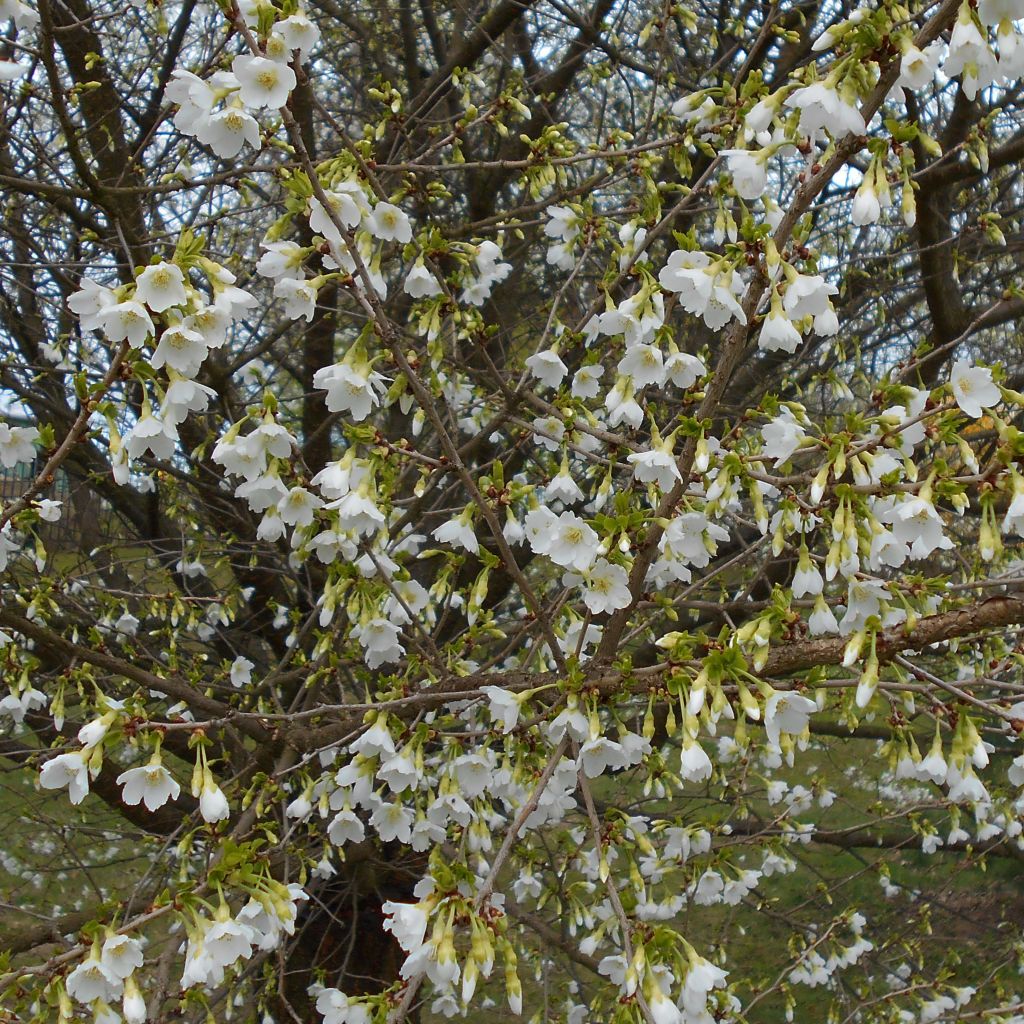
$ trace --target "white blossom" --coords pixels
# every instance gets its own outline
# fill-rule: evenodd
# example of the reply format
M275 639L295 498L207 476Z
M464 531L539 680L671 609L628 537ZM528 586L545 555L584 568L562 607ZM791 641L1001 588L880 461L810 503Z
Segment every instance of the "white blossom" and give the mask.
M950 381L953 394L957 404L964 413L973 418L980 418L983 414L983 407L994 407L1001 398L999 390L993 381L991 369L973 366L965 360L959 358L952 367Z
M279 108L284 106L290 92L295 88L296 80L294 72L288 66L263 57L242 54L235 57L232 63L232 70L238 81L240 99L249 108Z
M123 786L122 799L126 804L134 806L143 801L148 810L155 811L169 800L177 800L181 787L159 761L151 761L149 764L125 771L117 777L117 783Z
M159 313L171 307L184 305L186 301L185 281L183 271L174 264L163 261L145 268L136 280L135 302L146 304L152 311Z

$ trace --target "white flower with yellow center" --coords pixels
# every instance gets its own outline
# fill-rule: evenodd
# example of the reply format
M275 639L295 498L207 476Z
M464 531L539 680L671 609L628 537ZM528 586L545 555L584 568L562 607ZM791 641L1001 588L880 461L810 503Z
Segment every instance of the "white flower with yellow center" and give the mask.
M572 397L583 398L594 398L600 393L600 379L604 372L604 367L599 363L582 365L574 376L571 388Z
M431 297L440 294L442 288L433 275L421 261L417 262L410 270L404 282L403 290L413 298Z
M207 305L201 307L183 321L185 327L200 334L207 348L218 348L226 341L228 329L231 325L231 317L225 309L214 305Z
M263 242L260 247L265 251L256 264L256 270L262 276L276 280L285 277L301 277L300 267L308 251L293 241L283 241L281 242Z
M663 491L669 490L675 482L682 480L675 460L670 453L657 447L652 451L631 453L626 460L633 466L634 476L641 484L654 483Z
M396 241L402 244L410 242L412 238L412 230L411 223L407 215L398 207L386 202L379 202L375 206L371 215L367 218L366 227L374 238L385 241Z
M630 599L627 573L623 567L610 563L604 558L598 558L590 572L585 574L586 586L583 593L584 603L593 614L600 614L617 610L628 606Z
M281 108L286 102L289 94L296 84L295 74L287 65L259 56L239 55L232 61L232 69L239 83L239 95L243 103L249 108Z
M292 277L284 277L277 282L274 288L274 296L285 301L285 314L292 319L304 318L306 322L310 322L314 314L318 291L311 281Z
M183 324L178 324L164 330L151 359L152 366L156 368L169 366L188 378L194 377L199 370L203 361L208 354L208 348L202 335Z
M276 27L281 36L285 41L290 50L298 50L301 58L306 58L320 37L320 30L309 18L304 12L298 12L279 22Z
M555 533L546 552L556 564L582 572L589 569L597 555L598 537L594 530L574 513L566 511L559 515Z
M139 301L129 300L105 308L98 315L99 322L106 337L112 342L127 340L133 348L140 348L154 330L153 323L145 307Z
M197 127L196 138L211 149L217 156L228 159L237 155L247 142L255 150L261 149L259 126L256 120L246 111L239 107L232 106L214 113Z
M295 526L307 526L312 523L315 511L323 505L323 500L304 488L296 486L291 489L286 497L279 502L277 510L285 524Z
M801 735L807 726L810 714L817 710L817 704L812 700L797 693L774 691L765 704L764 723L767 736L771 745L778 746L780 734Z
M384 392L383 377L367 367L363 371L351 365L341 363L322 368L315 373L313 383L316 388L326 390L326 406L330 412L347 412L355 423L361 421L369 415L372 409L380 404L380 394Z
M142 966L144 961L141 945L138 940L125 935L115 934L109 934L105 940L101 952L101 962L114 977L121 979L126 979L138 968Z
M136 302L144 303L153 311L159 313L173 306L183 305L186 301L186 296L183 271L175 265L164 261L147 267L137 278L135 298Z
M58 755L45 763L40 774L40 785L46 789L55 789L68 788L71 802L78 805L89 791L89 782L87 760L82 751L73 751L68 753Z
M311 230L322 235L337 246L345 248L336 221L347 228L355 228L361 223L364 205L361 190L358 196L349 189L332 191L325 191L326 207L316 198L309 199L309 221Z
M953 396L961 410L971 418L980 418L983 414L983 407L992 407L998 403L1001 397L998 387L994 384L991 369L973 366L965 360L956 360L952 368L950 379Z
M142 801L150 811L155 811L169 800L176 800L180 792L180 786L157 759L146 765L127 770L119 775L116 780L118 784L123 786L122 797L124 803L133 807Z
M637 344L628 348L625 355L618 364L618 373L632 378L634 385L639 389L651 384L660 385L666 379L662 352L656 347L646 344Z
M102 327L101 313L118 302L113 290L85 277L81 281L80 290L70 296L67 303L69 309L78 316L83 330L95 330Z
M763 351L782 351L795 354L802 341L800 333L793 324L780 309L773 309L765 319L758 337L758 347Z
M542 385L549 388L557 388L568 371L567 367L555 350L545 350L536 353L525 360L525 366Z

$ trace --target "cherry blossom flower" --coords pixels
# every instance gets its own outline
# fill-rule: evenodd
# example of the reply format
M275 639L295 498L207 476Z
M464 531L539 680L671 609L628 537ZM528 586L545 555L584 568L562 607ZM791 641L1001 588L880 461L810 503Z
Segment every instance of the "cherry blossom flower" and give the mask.
M159 313L171 307L184 305L187 301L184 275L181 269L175 265L164 261L145 268L136 280L135 301L146 305L153 311Z
M616 380L615 384L606 395L605 406L608 413L608 422L611 427L615 427L625 423L634 429L640 426L644 417L643 411L635 399L635 388L630 377L620 375Z
M399 641L400 631L396 625L382 617L376 617L353 628L353 635L364 649L364 661L370 669L377 668L381 665L398 661L402 656L404 649Z
M910 545L912 557L920 559L928 557L935 549L950 549L954 545L945 535L943 521L931 501L919 495L907 497L894 505L892 511L882 516L883 520L892 523L892 533L898 541Z
M151 410L144 408L142 414L124 439L124 446L130 458L137 459L149 451L157 460L168 460L173 454L177 440L177 435L172 424L165 422L154 415Z
M382 376L367 365L359 366L342 362L317 370L313 379L314 386L327 392L325 403L329 411L348 413L354 422L360 422L368 416L373 408L380 404L380 397L385 391Z
M915 90L921 90L928 86L933 80L939 64L942 48L941 42L934 42L922 50L909 41L903 46L900 67L900 76L897 82L898 86Z
M549 502L560 501L564 505L572 505L584 500L585 496L569 471L567 463L563 463L561 470L549 482L544 489L544 499Z
M227 339L228 331L232 323L232 317L228 311L215 305L206 305L200 307L184 319L182 323L185 328L197 332L201 337L205 345L209 348L220 348Z
M980 418L983 414L983 407L993 407L1000 401L1001 395L998 387L994 384L991 370L985 367L973 366L964 359L958 359L954 364L951 371L950 380L953 396L961 410L972 418Z
M601 614L627 607L630 601L630 594L626 570L620 566L609 562L604 558L598 558L590 569L585 572L584 577L586 585L583 592L584 603L593 614Z
M403 290L413 298L432 297L442 293L442 288L429 269L419 259L410 270L403 283Z
M830 298L838 293L838 288L824 279L821 275L795 274L786 278L785 289L782 295L782 308L790 319L799 320L809 316L817 316L832 310Z
M688 353L676 350L671 351L664 364L666 377L675 386L684 390L690 388L702 377L708 372L705 365L699 357ZM675 346L670 346L671 350Z
M133 977L129 977L125 981L124 992L122 1002L122 1013L127 1024L144 1024L147 1019L148 1013L145 1001Z
M144 961L141 945L138 940L123 934L110 933L105 939L101 949L101 961L109 973L116 978L123 980L129 977L134 971L142 966Z
M337 510L340 529L352 532L360 536L371 536L386 523L384 513L378 508L365 486L358 489L351 491L336 501L328 504L327 509Z
M65 984L68 994L79 1002L85 1004L92 1004L95 1000L112 1001L119 996L123 987L121 979L114 975L98 956L95 947L92 954L79 964L67 977Z
M110 701L115 707L86 723L78 731L78 741L84 746L94 746L99 743L117 720L119 711L124 707L123 701L119 700Z
M598 736L583 743L580 748L579 757L580 768L588 778L596 778L609 769L626 767L629 761L621 745L602 736Z
M385 241L396 241L402 244L412 241L412 227L408 216L398 207L386 202L379 202L374 206L372 214L366 219L365 227L375 238Z
M671 253L665 266L659 273L659 281L662 287L679 295L679 300L687 312L700 313L710 300L715 274L707 272L711 266L711 258L703 251L676 250Z
M337 813L328 826L328 837L331 843L337 846L342 846L347 842L359 843L365 839L365 829L361 820L351 808L343 808Z
M285 301L285 314L292 319L302 318L307 322L311 321L315 313L318 290L315 281L292 277L281 277L276 283L274 289L274 296Z
M524 695L513 693L498 686L483 686L480 691L489 700L489 713L494 720L501 723L503 733L508 734L516 727L520 711L525 699Z
M275 506L288 494L288 489L275 472L257 476L238 485L234 490L234 498L244 498L253 512L263 512Z
M600 379L604 372L604 367L598 363L592 363L581 366L575 373L571 387L570 392L573 397L584 399L596 397L600 391Z
M524 361L532 376L536 379L545 387L554 388L559 387L568 370L556 351L552 350L544 350L529 357Z
M187 378L195 377L209 352L204 337L183 323L166 328L161 334L159 342L150 360L151 364L156 368L167 366L172 368Z
M975 22L970 8L965 5L961 11L950 37L947 55L942 68L944 75L949 78L961 77L966 98L973 101L976 97L979 87L991 81L995 66L995 59L984 36Z
M244 109L235 105L213 113L197 126L195 136L199 142L209 146L217 156L227 159L237 156L246 144L258 151L261 147L259 123Z
M864 120L857 107L840 96L836 89L827 82L818 82L794 91L784 101L786 106L800 110L800 131L805 134L812 134L825 128L838 140L848 134L860 135L865 133L866 127Z
M260 248L264 250L256 265L257 272L263 276L276 280L285 277L302 277L301 266L309 250L291 241L263 242Z
M176 800L180 792L180 786L162 765L159 759L153 759L149 764L131 769L120 774L116 780L118 784L123 786L122 801L132 807L143 801L148 810L155 811L169 800Z
M794 575L791 587L794 598L798 599L808 596L816 596L822 593L824 585L824 581L820 572L810 559L806 549L802 549L797 568Z
M688 736L683 744L681 755L681 777L688 781L697 783L707 780L711 776L713 768L711 761L701 744Z
M176 69L172 74L165 90L165 95L168 100L179 105L179 110L175 113L173 121L176 128L184 134L194 136L197 130L204 124L217 100L214 88L193 73L183 69Z
M6 468L12 468L19 463L31 462L35 457L35 446L39 439L39 430L34 427L12 427L4 423L0 423L0 464Z
M763 427L761 433L763 441L762 454L769 458L774 458L776 467L787 461L793 453L799 449L801 442L806 435L803 427L788 406L783 406L777 416Z
M442 524L432 531L432 536L440 543L448 543L475 554L479 551L479 543L473 523L471 509L467 509L457 517Z
M385 801L377 799L369 821L377 832L381 842L394 842L409 843L414 818L412 811L400 802L392 801Z
M856 193L851 212L851 221L854 225L861 226L872 224L878 221L881 211L881 203L869 176L864 179Z
M633 467L634 477L642 483L653 483L664 492L668 490L681 478L676 461L671 452L656 448L646 452L633 452L626 459Z
M362 190L357 187L351 188L339 186L332 190L325 190L325 196L328 201L329 212L321 203L320 199L314 197L309 200L309 221L311 229L340 246L344 245L335 222L335 218L348 229L358 227L362 219L365 206L365 201Z
M662 352L655 346L641 343L630 346L618 365L618 373L630 377L637 388L642 388L652 384L660 385L666 379Z
M810 714L817 710L817 704L801 694L774 690L766 702L764 714L765 731L770 743L778 747L781 733L800 735L807 726Z
M212 777L207 773L198 796L200 801L200 813L204 821L211 824L227 819L230 815L230 808L227 800L220 787L213 782Z
M89 776L87 759L83 751L74 751L57 755L46 762L41 769L39 782L44 789L59 789L67 787L69 791L69 798L72 804L80 804L89 791Z
M169 425L174 426L184 421L189 413L202 411L206 409L211 398L217 396L214 389L190 379L179 377L173 377L167 389L160 411L160 418Z
M149 336L154 333L154 325L146 309L140 302L132 299L104 307L96 316L104 333L109 340L116 343L126 339L133 348L140 348Z
M560 515L544 552L556 564L581 571L589 569L597 555L598 537L592 528L572 512L566 511Z
M553 205L547 209L548 220L544 227L544 234L550 238L557 238L564 242L572 242L578 235L580 230L578 217L575 211L566 206Z
M317 996L316 1009L323 1017L323 1024L370 1024L371 1018L370 1010L362 1003L355 999L351 999L339 990L331 988L321 990Z
M242 54L235 57L232 63L232 71L239 82L239 95L243 103L249 108L279 108L284 106L290 92L295 88L296 82L295 74L290 67L262 57Z
M298 51L300 60L305 62L320 36L320 30L303 11L298 11L277 23L276 30L280 33L289 49Z
M767 182L766 162L761 153L740 149L721 150L720 155L726 157L729 171L733 178L733 186L740 197L748 201L753 201L761 197L765 190Z
M782 311L781 307L773 307L764 321L758 337L758 347L764 351L782 351L794 354L803 342L799 331Z
M308 526L313 522L315 511L323 506L323 500L305 488L297 486L290 489L285 497L278 503L277 510L284 523L290 526Z
M30 687L19 692L11 692L0 701L0 714L6 714L16 723L22 722L26 714L33 710L43 707L47 704L48 698L43 692Z
M114 291L88 278L82 278L79 290L70 296L67 303L69 309L78 316L83 329L88 331L102 329L102 314L106 309L117 304L118 300Z

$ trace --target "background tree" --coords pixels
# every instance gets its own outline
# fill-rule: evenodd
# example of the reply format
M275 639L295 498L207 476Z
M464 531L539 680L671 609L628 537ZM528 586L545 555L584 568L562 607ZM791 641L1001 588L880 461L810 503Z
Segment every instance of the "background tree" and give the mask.
M1 463L8 473L0 516L3 814L2 1006L17 1020L386 1022L512 1011L540 1021L1015 1020L1020 1008L1022 707L1018 538L1024 534L1020 364L1021 36L1014 0L843 3L381 2L92 4L89 0L3 0L0 272Z

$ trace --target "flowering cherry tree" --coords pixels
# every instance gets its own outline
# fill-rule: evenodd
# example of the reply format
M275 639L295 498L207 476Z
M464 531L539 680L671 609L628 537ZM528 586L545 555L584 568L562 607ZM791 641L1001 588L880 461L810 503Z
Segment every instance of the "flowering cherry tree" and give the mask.
M0 462L9 475L0 512L0 757L4 766L0 1007L17 1021L387 1024L511 1013L533 1021L699 1024L714 1022L1024 1020L1024 952L1015 861L1024 858L1024 559L1024 382L1020 370L1024 30L1018 0L689 2L222 0L2 0Z

